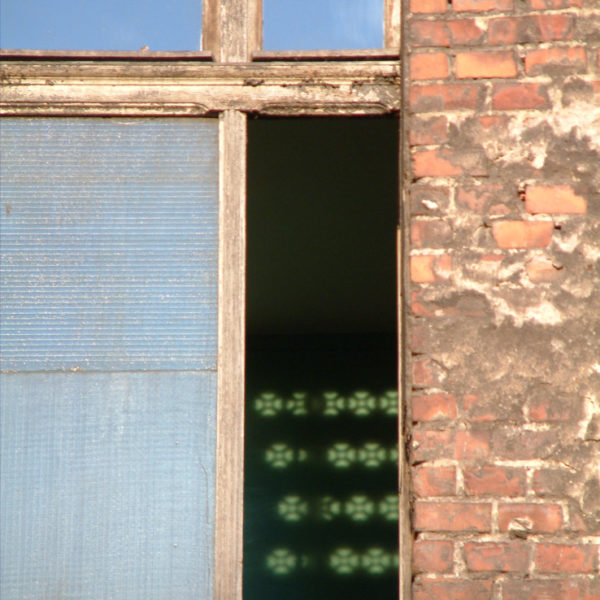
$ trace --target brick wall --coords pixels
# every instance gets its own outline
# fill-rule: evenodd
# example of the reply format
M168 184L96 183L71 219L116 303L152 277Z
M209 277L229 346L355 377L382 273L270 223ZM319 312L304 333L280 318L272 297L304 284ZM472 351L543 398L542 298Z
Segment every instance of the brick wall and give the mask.
M414 541L413 592L414 600L600 600L599 554L600 544L600 2L596 0L407 0L405 21L407 132L410 161L406 174L410 259L408 295L411 396L408 408Z

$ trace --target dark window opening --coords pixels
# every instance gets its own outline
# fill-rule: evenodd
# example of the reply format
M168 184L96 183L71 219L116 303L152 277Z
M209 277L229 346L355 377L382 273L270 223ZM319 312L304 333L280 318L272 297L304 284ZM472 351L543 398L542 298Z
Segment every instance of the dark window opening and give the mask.
M249 122L248 183L247 354L244 561L244 600L344 598L396 598L398 565L396 292L395 239L397 221L398 175L398 118L309 119L258 119Z

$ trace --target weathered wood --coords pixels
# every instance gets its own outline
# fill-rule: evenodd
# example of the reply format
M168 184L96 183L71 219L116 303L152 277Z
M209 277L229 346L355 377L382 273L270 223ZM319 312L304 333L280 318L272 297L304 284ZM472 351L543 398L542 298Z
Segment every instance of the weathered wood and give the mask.
M399 55L401 40L401 0L384 0L384 44L385 48L395 49Z
M398 456L399 510L399 527L398 531L399 547L399 566L398 575L400 600L410 600L411 596L412 570L412 537L410 515L409 472L406 449L406 400L408 396L406 386L408 379L404 377L406 361L404 355L406 347L404 332L404 318L403 293L405 277L403 225L397 227L396 245L397 249L397 329L398 351ZM403 216L403 206L400 206L401 222L404 222ZM399 134L402 138L403 133L402 128ZM399 200L401 202L402 194Z
M380 49L333 50L269 51L257 51L252 54L252 59L255 61L320 61L335 61L366 60L375 61L388 59L391 60L398 60L400 51L399 48L384 48Z
M245 359L245 265L246 231L245 220L246 198L246 115L237 111L227 111L220 116L219 227L219 282L217 440L217 471L214 600L242 600L244 429Z
M25 61L54 60L92 60L97 61L104 60L113 61L117 60L136 61L178 60L195 61L212 61L212 53L207 51L152 51L148 50L132 51L123 51L67 50L22 50L0 49L0 59L17 59Z
M332 62L308 62L300 64L291 62L231 64L222 65L177 61L132 63L72 61L66 62L27 62L14 60L3 62L0 113L13 115L54 114L161 114L165 115L202 114L232 110L270 114L320 114L335 115L386 114L400 109L399 63L388 61Z

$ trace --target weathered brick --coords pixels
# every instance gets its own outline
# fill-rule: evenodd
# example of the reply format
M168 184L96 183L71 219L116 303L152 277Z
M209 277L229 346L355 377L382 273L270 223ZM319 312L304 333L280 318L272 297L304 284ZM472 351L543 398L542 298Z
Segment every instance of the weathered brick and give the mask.
M502 587L502 600L600 600L600 590L598 584L592 581L577 579L558 579L554 578L540 580L508 579L503 582Z
M564 469L549 469L541 469L534 471L532 481L532 488L535 493L540 496L566 496L573 483L574 475L570 470Z
M445 393L436 393L432 394L423 394L412 397L412 417L413 421L430 421L444 419L452 419L456 418L456 398L453 394Z
M456 432L456 438L455 457L460 460L463 459L479 459L488 457L490 453L490 432L486 430L475 431L469 430Z
M496 420L504 416L504 412L502 407L498 402L493 399L481 397L479 394L465 394L463 397L463 416L472 422L483 422ZM502 262L504 256L500 255L484 255L481 262L487 262L492 264L492 266Z
M520 542L505 542L501 543L491 542L469 542L464 546L465 562L468 569L472 571L487 571L521 573L527 573L529 566L529 549L526 543Z
M447 430L429 430L415 429L413 433L411 452L411 457L415 463L417 462L447 458L452 458L454 455L454 449L455 441L454 432Z
M556 397L549 393L540 394L528 400L526 404L527 413L531 421L540 422L555 422L562 421L577 420L581 418L581 410L576 410L574 404L570 402L562 396ZM553 269L554 272L561 273L555 269Z
M491 528L491 503L485 503L479 504L455 502L417 501L415 507L415 519L414 526L417 531L466 531L489 532Z
M550 259L544 258L534 258L526 264L526 269L529 279L534 283L542 283L556 281L563 278L564 270L555 266ZM544 419L535 419L538 420L546 420Z
M410 120L409 137L409 143L412 145L420 145L441 144L447 141L448 137L448 125L446 116L437 116L430 118L420 118L414 117Z
M437 215L445 212L449 203L450 189L446 186L413 185L410 190L410 206L412 215Z
M511 525L515 520L517 525L524 527L528 531L534 533L552 533L560 530L563 525L563 521L562 508L557 504L509 503L511 504L500 504L498 508L498 524L500 531L508 531L512 529Z
M448 496L455 495L456 491L456 467L452 466L433 466L425 464L417 467L413 467L412 472L413 489L416 495L421 497L438 496Z
M534 563L537 571L551 573L588 573L597 572L598 566L598 552L599 546L591 544L582 545L568 544L545 543L536 545L534 557Z
M585 48L581 47L555 47L553 48L542 48L529 51L525 56L525 70L528 75L538 75L544 73L555 73L559 71L564 74L571 73L579 73L587 71L587 60Z
M574 24L573 15L563 14L541 14L518 17L503 17L490 20L488 34L490 44L516 44L553 41L572 39Z
M492 228L493 237L499 247L509 249L545 247L549 245L551 240L554 226L552 221L502 221L493 223Z
M448 77L449 71L449 60L446 54L439 52L429 52L427 53L413 54L410 58L410 79L415 80L440 79Z
M443 246L452 238L452 232L450 226L446 221L439 219L420 219L412 221L410 236L412 246L416 248L434 248Z
M492 465L486 465L482 466L466 466L463 471L465 490L467 494L472 495L518 496L524 495L526 490L526 484L525 473L523 469L510 468Z
M551 430L535 431L526 430L519 427L495 427L492 436L492 443L493 455L500 459L517 460L524 460L539 459L549 457L553 452L560 441L556 431Z
M446 22L426 20L412 20L409 25L409 33L411 41L414 46L424 46L447 47L451 44L450 32L446 25Z
M445 12L447 8L447 4L446 0L410 0L410 11L414 13L426 13L428 14Z
M576 194L572 186L566 185L528 185L525 191L526 201L525 205L528 212L534 214L542 213L553 214L584 214L587 210L587 202L584 197Z
M447 25L451 33L452 45L472 45L479 44L485 39L485 29L482 28L475 19L457 19L455 20L447 21Z
M410 267L411 281L418 283L431 283L444 280L448 278L452 264L452 257L448 255L416 255L410 257Z
M454 162L455 155L449 148L442 148L435 150L424 150L413 153L412 158L412 169L415 177L428 177L426 176L440 177L455 176L463 173L463 168Z
M445 376L443 369L435 362L427 358L425 359L417 360L413 360L412 364L413 370L413 376L412 381L413 387L418 388L437 386L441 385Z
M517 76L517 69L513 51L492 51L482 52L471 51L467 52L456 53L456 74L459 79L472 78L509 78Z
M453 0L453 9L457 11L486 12L496 10L513 10L513 0Z
M582 7L584 0L529 0L529 7L536 10L559 9L574 7Z
M411 86L409 94L409 103L410 109L414 112L425 112L440 111L458 109L476 109L483 101L484 89L481 84L475 83L457 83L453 84L429 84L415 85Z
M417 539L413 545L413 566L416 573L422 572L445 573L451 572L453 568L453 558L454 546L451 541L443 540L429 540Z
M474 581L464 580L453 580L445 579L441 580L431 579L418 579L413 586L413 600L491 600L492 596L492 582L488 580L478 580Z
M540 109L550 107L550 103L547 91L547 86L543 84L524 82L514 84L508 83L494 84L492 94L492 107L496 110Z

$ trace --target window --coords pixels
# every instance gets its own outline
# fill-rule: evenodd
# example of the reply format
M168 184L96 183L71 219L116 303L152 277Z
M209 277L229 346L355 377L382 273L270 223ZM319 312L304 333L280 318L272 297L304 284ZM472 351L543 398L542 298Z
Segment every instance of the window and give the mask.
M249 117L352 116L381 116L397 114L400 108L399 21L399 2L385 2L385 48L372 50L280 52L262 50L261 2L205 0L203 10L203 49L198 52L137 52L133 53L73 51L34 52L2 50L3 89L0 107L6 122L47 119L68 122L98 118L104 124L146 120L184 127L190 122L218 118L218 301L216 373L216 483L214 519L214 566L213 597L223 600L242 597L242 545L244 433L243 427L245 348L246 148ZM175 588L156 597L181 597ZM408 553L400 546L400 571ZM149 559L141 571L152 572ZM406 536L401 538L401 544L409 542ZM164 175L172 176L172 166ZM83 532L76 531L80 543Z

